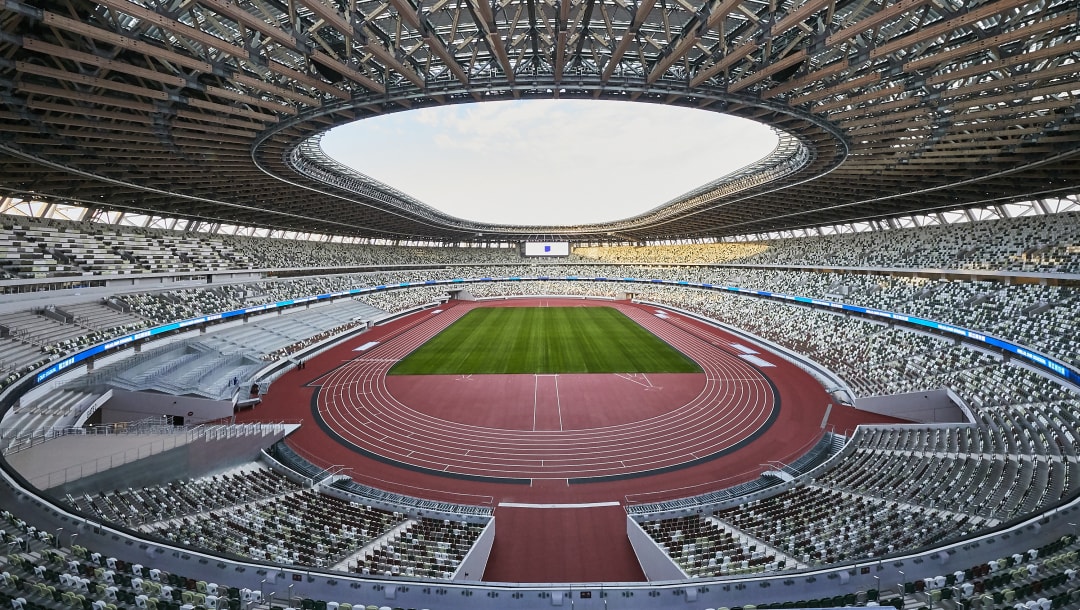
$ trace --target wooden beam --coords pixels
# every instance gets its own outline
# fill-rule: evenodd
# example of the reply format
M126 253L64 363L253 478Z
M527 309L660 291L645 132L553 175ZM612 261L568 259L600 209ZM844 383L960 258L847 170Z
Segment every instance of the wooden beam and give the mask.
M1080 11L1072 11L1056 18L1040 21L1025 27L1019 28L1000 34L962 45L948 51L922 57L905 63L903 69L907 72L913 72L929 66L934 66L961 57L966 57L986 50L995 48L1003 44L1029 36L1061 27L1065 27L1075 24L1080 16ZM1053 55L1061 55L1061 50L1051 47L1045 51L1055 51Z
M770 33L774 36L784 32L794 25L803 21L815 13L834 0L809 0L800 7L779 21L771 28Z
M755 72L729 85L728 92L737 92L778 72L788 68L802 61L806 58L807 54L805 50L801 49L795 53L778 61L774 61L762 69Z
M418 31L422 30L420 19L416 8L411 5L407 0L389 0L390 5L394 7L400 17L413 28Z
M743 0L722 0L715 3L706 20L706 29L711 30L717 27Z
M255 105L274 112L291 115L295 116L298 112L294 107L259 98L220 87L214 86L206 86L205 90L208 95L232 100L251 105Z
M44 54L85 64L94 65L106 70L138 77L175 87L181 87L186 85L187 81L181 77L131 65L125 62L110 59L41 41L30 37L23 37L23 48Z
M959 16L934 25L919 28L913 33L889 41L876 46L870 51L870 58L875 59L912 45L938 38L947 34L957 29L1028 3L1028 0L996 0L998 1L985 4Z
M101 78L88 76L20 61L15 63L18 71L25 74L32 74L55 79L59 81L101 89L105 89L142 97L164 101L169 100L169 95L165 91L149 89Z
M827 37L825 43L828 48L837 44L853 38L857 35L912 10L930 2L932 0L900 0L884 7L876 13L853 23L847 27Z
M317 107L321 105L320 100L304 95L293 90L264 80L240 74L235 74L230 78L235 82L287 99L312 107Z
M456 59L442 43L440 39L434 34L429 33L424 36L423 40L428 47L458 79L462 84L469 85L469 77Z
M616 66L621 60L623 56L636 37L641 25L652 10L657 0L643 0L639 5L631 22L628 28L613 51L602 73L602 81L606 82L613 73Z
M831 87L817 90L789 100L789 104L794 106L818 100L822 98L852 90L881 81L881 75L875 72L857 78L839 83Z
M303 51L294 36L241 8L238 3L230 0L198 0L198 3L222 15L226 16L248 28L259 32L281 44L295 51Z
M790 79L786 82L770 89L763 91L761 95L763 99L768 99L788 92L813 83L819 83L830 77L850 68L850 64L845 60L839 60L830 65L817 70L812 71L801 77L793 79Z
M73 114L79 116L94 117L111 121L128 122L144 125L151 125L155 122L153 117L136 114L111 111L96 107L88 106L76 106L64 103L49 102L34 98L26 100L26 106L32 109L63 114Z
M269 60L266 67L271 71L286 77L294 81L308 86L343 100L351 99L351 95L337 87L315 78L307 74L288 67L278 62Z
M757 50L759 46L751 40L746 40L730 52L726 54L711 66L698 72L691 81L691 87L697 87L722 71L726 70L740 61L750 54Z
M166 62L185 67L198 72L213 73L213 65L203 60L186 55L176 53L152 44L108 31L96 26L49 12L44 12L42 21L47 25L61 29L156 58Z
M58 88L41 85L35 83L17 82L15 88L20 91L67 100L74 100L94 104L126 109L149 114L156 112L156 106L153 104L134 101L128 98L121 98L77 92L69 89Z
M696 30L692 33L687 35L681 39L668 55L657 62L649 73L646 80L650 84L654 83L672 64L679 60L684 58L685 54L696 44L700 37Z
M339 72L343 75L348 77L362 86L376 93L384 95L386 91L383 85L371 79L354 68L343 63L339 60L321 51L315 50L309 55L313 61Z
M248 57L248 51L213 35L199 29L177 21L152 10L125 0L96 0L99 4L140 19L175 34L238 58L244 58Z
M331 25L341 34L347 36L352 36L354 32L352 26L347 19L336 10L329 7L324 4L319 0L296 0L302 5L308 8L321 19Z
M268 123L274 123L279 120L276 116L251 110L235 107L195 98L188 98L186 101L187 105L194 107L212 111L217 113L228 114L245 117Z
M931 86L975 75L1042 60L1061 55L1080 51L1080 39L1069 43L1047 47L1042 49L1005 58L1000 60L973 65L969 67L943 73L927 78L926 83Z

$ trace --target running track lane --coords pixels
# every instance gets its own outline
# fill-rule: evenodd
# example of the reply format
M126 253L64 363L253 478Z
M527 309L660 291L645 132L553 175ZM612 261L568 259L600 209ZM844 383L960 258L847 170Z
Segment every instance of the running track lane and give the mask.
M468 425L423 413L400 402L386 389L385 376L392 365L478 304L458 306L429 318L359 357L343 364L311 384L320 387L313 398L313 409L331 433L361 452L432 473L486 479L589 479L623 477L698 463L734 450L765 430L777 414L780 400L770 381L751 364L640 308L614 303L610 304L697 362L704 372L706 381L700 394L686 404L663 414L635 422L580 430L559 430L549 423L534 430L514 430ZM600 408L617 408L613 405L596 405Z

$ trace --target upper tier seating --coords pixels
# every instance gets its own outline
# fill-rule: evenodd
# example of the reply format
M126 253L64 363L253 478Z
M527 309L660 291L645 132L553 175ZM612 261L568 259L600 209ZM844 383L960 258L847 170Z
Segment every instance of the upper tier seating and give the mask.
M391 246L185 233L164 230L6 216L0 246L0 270L16 277L51 277L152 272L193 272L229 269L380 266L599 262L621 264L721 264L843 266L897 268L978 269L1048 273L1080 273L1080 213L1063 213L947 225L754 242L646 246L578 247L568 258L524 260L515 248L479 248Z
M1030 284L1007 285L982 281L933 281L881 275L859 275L744 268L732 269L689 267L631 267L563 265L517 266L503 267L451 267L444 269L323 276L198 289L192 288L150 293L132 293L112 298L106 317L112 317L114 309L131 310L123 325L80 335L77 327L104 327L108 323L80 313L67 331L43 337L57 341L43 346L41 337L19 330L14 337L51 355L40 357L32 348L13 349L2 361L12 378L0 381L5 386L32 363L58 357L78 348L139 327L133 318L146 318L142 324L159 324L215 312L355 287L467 276L479 277L539 275L593 277L639 277L684 280L771 290L816 298L826 298L922 316L1007 337L1080 367L1080 338L1070 330L1080 324L1080 292L1071 287ZM663 300L668 288L637 284L551 282L544 284L470 284L466 288L476 296L532 293L571 294L614 297L630 290L642 298ZM360 300L392 313L441 298L444 291L436 286L420 290L390 291L360 296ZM678 297L683 301L716 301L705 293ZM762 307L744 299L737 302L742 310ZM729 317L737 321L745 316L738 314Z
M769 264L956 269L987 269L1052 273L1080 273L1080 213L1058 214L874 232L768 241L769 249L742 262L753 264Z

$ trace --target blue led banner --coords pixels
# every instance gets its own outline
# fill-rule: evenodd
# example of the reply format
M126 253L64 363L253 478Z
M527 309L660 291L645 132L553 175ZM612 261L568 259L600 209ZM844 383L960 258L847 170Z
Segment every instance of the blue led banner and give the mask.
M544 276L532 277L515 277L504 278L458 278L447 280L429 280L351 289L344 291L298 298L174 322L120 337L76 353L53 364L36 375L34 383L39 383L80 362L109 350L164 333L234 317L343 296L364 294L389 290L436 285L453 285L465 283L542 280L587 281L608 281L667 285L679 287L690 287L792 301L818 307L838 309L872 317L886 319L937 330L989 345L1019 357L1070 381L1080 381L1080 374L1061 362L1034 352L1020 345L966 328L900 313L787 294L694 282L653 279L621 278L601 278L581 279L575 276L552 278Z

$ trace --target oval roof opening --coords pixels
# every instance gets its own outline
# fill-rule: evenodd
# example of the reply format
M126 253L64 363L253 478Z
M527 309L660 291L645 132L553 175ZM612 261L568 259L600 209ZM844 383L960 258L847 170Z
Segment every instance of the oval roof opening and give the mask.
M719 113L657 104L589 100L524 100L451 105L407 111L361 120L329 130L320 143L325 153L336 160L457 218L487 223L517 225L572 225L620 220L654 209L694 189L769 155L779 141L773 130L764 124Z

